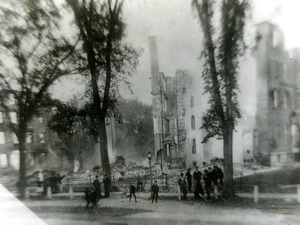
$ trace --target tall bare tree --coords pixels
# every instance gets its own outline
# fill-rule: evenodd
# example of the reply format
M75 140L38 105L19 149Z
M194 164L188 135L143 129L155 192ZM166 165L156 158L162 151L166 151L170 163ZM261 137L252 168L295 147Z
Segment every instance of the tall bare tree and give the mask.
M232 148L233 146L233 132L238 119L240 118L240 110L237 98L238 94L238 85L237 81L239 65L239 58L244 52L245 47L244 40L244 30L246 18L246 12L249 7L248 0L222 0L221 5L220 32L216 32L213 19L216 2L212 0L192 0L192 4L198 15L204 38L202 56L205 60L204 69L202 73L202 77L204 81L204 92L209 94L209 108L204 118L202 128L207 131L207 135L204 137L203 142L207 142L211 137L218 136L223 138L224 169L225 177L225 185L232 194L234 193ZM217 39L214 39L214 35L219 35Z
M125 24L122 15L122 10L124 1L112 0L65 0L74 14L76 24L79 31L78 34L82 41L82 51L85 56L82 60L82 66L88 70L82 70L90 75L90 84L92 95L92 107L90 119L97 128L93 130L98 134L100 144L101 162L104 173L111 177L107 145L106 118L109 108L118 95L119 85L121 81L128 85L127 77L131 75L137 64L140 52L130 46L123 43Z
M59 23L60 17L58 9L52 0L46 0L42 1L34 0L13 0L9 1L2 1L0 9L1 24L0 37L0 85L1 89L0 96L2 110L8 114L12 111L16 112L18 120L17 124L10 123L10 128L16 135L19 141L20 159L20 195L24 198L26 185L26 136L28 125L35 114L38 114L41 107L46 106L50 100L49 87L58 79L62 76L70 73L71 69L65 62L73 52L74 48L68 41L59 34ZM8 104L9 100L9 96L13 96L16 101L17 107Z

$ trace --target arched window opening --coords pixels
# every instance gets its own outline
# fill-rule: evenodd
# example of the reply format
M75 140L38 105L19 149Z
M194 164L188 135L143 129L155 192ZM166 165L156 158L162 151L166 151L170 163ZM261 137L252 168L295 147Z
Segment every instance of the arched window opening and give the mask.
M191 116L191 129L193 129L194 131L195 127L195 117L193 116Z

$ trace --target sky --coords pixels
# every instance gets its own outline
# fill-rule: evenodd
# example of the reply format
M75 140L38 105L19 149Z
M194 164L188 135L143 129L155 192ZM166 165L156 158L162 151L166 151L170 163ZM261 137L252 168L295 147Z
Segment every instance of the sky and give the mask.
M202 45L201 40L201 32L197 17L191 6L191 0L125 0L124 11L125 20L127 24L126 39L126 43L131 43L134 47L143 49L143 53L139 60L140 62L136 72L130 80L134 94L130 95L128 91L122 89L122 95L128 98L137 98L141 101L151 104L150 58L148 44L148 37L153 36L157 38L160 72L164 72L168 76L174 76L177 69L186 69L190 71L192 75L200 79L201 73L201 64L198 58L200 55ZM278 25L283 31L285 35L286 45L286 49L300 47L300 30L296 28L300 20L300 0L251 0L252 11L251 16L248 21L246 39L251 47L254 34L254 24L264 21L270 21ZM255 78L253 75L255 65L248 53L241 61L240 87L241 93L240 98L241 106L247 111L254 111L255 99L249 97L253 93ZM73 93L82 91L82 87L75 87L72 85L66 85L64 81L58 85L57 94L62 98L67 98L69 92Z
M148 36L157 36L160 71L169 76L174 76L176 69L189 69L194 76L200 76L201 70L201 65L198 59L201 51L201 32L197 17L192 9L191 4L189 0L131 0L126 6L124 12L128 23L127 32L127 39L136 46L142 47L145 51L140 59L140 64L137 70L137 74L132 78L133 88L136 96L143 101L151 103L150 86L150 67L148 43ZM247 36L248 39L253 37L253 25L266 20L271 21L279 25L286 35L286 48L300 47L300 30L295 29L300 18L300 0L256 0L251 2L253 11L248 24L250 32ZM242 66L251 67L254 65L246 59L242 59ZM248 84L247 80L241 83ZM245 89L242 85L241 89Z

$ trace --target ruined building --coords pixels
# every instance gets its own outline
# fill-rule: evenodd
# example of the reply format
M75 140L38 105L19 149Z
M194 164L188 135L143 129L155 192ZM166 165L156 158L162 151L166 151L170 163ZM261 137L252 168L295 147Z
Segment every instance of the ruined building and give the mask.
M288 162L295 161L300 146L299 131L300 95L300 50L285 51L284 46L284 42L283 33L275 26L267 22L257 25L257 35L258 43L255 51L253 55L256 62L256 100L257 104L256 121L256 128L254 136L254 156L258 161L262 160L273 166Z
M200 100L200 95L192 76L185 70L177 70L174 77L166 76L159 71L159 65L156 38L151 36L149 39L150 54L152 95L153 115L155 150L154 152L158 163L162 165L171 164L178 164L184 167L188 167L195 166L204 160L201 130L199 129L201 125Z
M254 77L255 87L251 96L247 96L246 100L255 99L256 111L253 115L249 115L242 109L242 117L237 125L233 140L233 150L234 162L243 163L255 163L276 166L299 160L300 148L300 117L300 50L296 49L289 51L285 50L283 34L279 28L268 22L257 24L257 45L252 55L248 60L253 62L253 68L246 68L251 70ZM209 162L212 157L222 157L223 145L222 140L212 139L206 144L201 143L205 131L201 130L202 116L205 111L207 104L197 83L187 70L177 70L175 76L166 76L159 71L159 65L156 38L149 38L153 111L155 150L158 162L175 164L180 163L184 166L189 167L197 165L201 166L203 162ZM241 80L245 72L241 68Z

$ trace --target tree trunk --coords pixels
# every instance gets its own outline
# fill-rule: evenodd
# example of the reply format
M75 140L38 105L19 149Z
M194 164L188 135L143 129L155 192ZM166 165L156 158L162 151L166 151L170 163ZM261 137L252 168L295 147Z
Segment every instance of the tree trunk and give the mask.
M223 145L224 165L224 184L226 189L230 191L233 196L234 192L234 188L233 171L233 166L232 147L233 147L232 143L233 137L232 139L233 131L232 129L227 127L228 128L224 128L223 135Z
M25 144L26 140L26 128L25 130L19 131L19 135L18 139L19 143L19 150L20 154L19 161L20 159L19 178L19 188L20 198L23 199L25 198L25 193L27 184L26 177L26 148Z
M107 136L105 122L105 117L101 117L99 123L100 127L99 128L100 148L100 152L101 158L102 167L104 174L107 174L111 181L111 173L109 159L107 141Z

